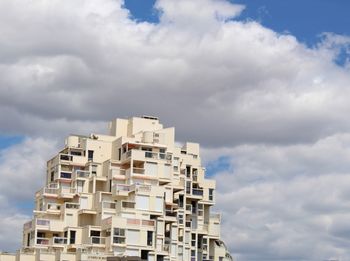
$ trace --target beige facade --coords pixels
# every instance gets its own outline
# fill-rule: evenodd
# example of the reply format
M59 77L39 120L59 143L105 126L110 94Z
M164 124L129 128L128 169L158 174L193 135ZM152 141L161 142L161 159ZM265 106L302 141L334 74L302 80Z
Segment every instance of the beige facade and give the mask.
M104 260L108 258L132 256L151 261L172 260L190 261L217 260L233 260L220 238L221 215L210 211L215 202L215 180L205 179L205 170L201 164L199 144L187 143L182 147L175 144L175 128L164 128L156 117L136 117L128 119L116 119L109 123L109 135L101 135L93 134L89 136L71 135L66 139L65 146L58 154L47 162L46 186L35 193L35 207L32 220L23 225L23 246L16 256L0 255L0 261L9 260L49 261Z

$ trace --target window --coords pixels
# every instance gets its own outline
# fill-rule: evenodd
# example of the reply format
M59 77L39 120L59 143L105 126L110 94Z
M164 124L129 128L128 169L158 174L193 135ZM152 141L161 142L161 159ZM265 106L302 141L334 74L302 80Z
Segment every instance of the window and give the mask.
M113 239L113 243L116 244L124 244L125 242L125 229L115 228L114 227Z
M147 244L148 246L152 246L153 244L153 232L151 231L147 231Z
M212 201L214 196L214 189L209 189L209 200Z
M53 182L54 180L54 171L51 171L50 181Z
M121 148L119 148L118 151L118 159L121 160Z
M76 231L72 230L70 232L70 242L69 240L70 244L75 244L76 235Z
M94 151L92 150L88 150L88 159L89 161L93 161L93 157Z

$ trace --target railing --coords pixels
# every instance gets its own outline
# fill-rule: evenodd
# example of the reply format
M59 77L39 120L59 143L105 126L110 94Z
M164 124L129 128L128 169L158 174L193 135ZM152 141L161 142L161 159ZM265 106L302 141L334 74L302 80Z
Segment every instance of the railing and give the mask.
M139 192L150 192L151 190L151 185L143 184L133 184L131 190L137 190Z
M166 211L166 216L172 217L176 217L177 215L177 213L175 212L170 211Z
M89 178L90 174L90 171L82 170L77 170L75 171L76 177L81 178Z
M125 173L125 171L127 170L118 168L117 169L115 168L111 168L110 170L112 178L113 177L119 175L123 175L124 177Z
M57 194L57 193L59 189L57 188L53 188L45 187L44 190L44 194Z
M145 226L154 226L155 224L156 223L152 220L142 220L142 225Z
M132 172L134 174L145 174L145 169L141 168L139 168L133 167Z
M114 202L103 201L102 204L102 206L103 208L116 209L116 203Z
M76 188L71 188L61 187L59 190L60 193L65 194L75 194L76 192Z
M192 189L192 195L199 196L203 196L203 189Z
M65 204L65 208L70 209L79 209L80 208L80 204L78 203L70 203L66 202Z
M47 206L47 210L60 210L61 209L61 205L60 204L52 203L48 203Z
M122 201L122 207L125 208L134 209L135 207L135 202L127 201Z
M72 173L68 172L61 172L60 174L60 178L69 179L71 179L72 175Z
M50 226L50 220L42 219L37 219L36 221L36 225L41 226Z
M91 238L91 244L105 244L106 238L102 237L93 236L89 238Z
M36 241L36 244L43 245L49 245L49 239L48 238L44 238L38 237Z
M60 160L71 161L73 160L73 156L69 154L59 154L59 156Z
M116 190L119 191L124 191L129 192L131 188L131 186L126 184L116 184L115 187L116 185Z
M33 228L32 227L32 221L30 221L26 222L23 226L24 231L25 230Z
M140 219L128 218L127 220L127 224L132 225L140 225L141 224L141 220Z
M53 244L67 244L67 238L63 237L53 237Z

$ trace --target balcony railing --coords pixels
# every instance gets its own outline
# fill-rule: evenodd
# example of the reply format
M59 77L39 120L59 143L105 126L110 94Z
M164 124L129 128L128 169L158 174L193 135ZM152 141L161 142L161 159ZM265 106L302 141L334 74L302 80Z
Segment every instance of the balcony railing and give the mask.
M142 225L145 226L150 226L154 227L155 223L155 221L151 220L142 220Z
M67 238L63 237L53 237L53 244L67 244Z
M105 244L106 238L102 237L93 236L89 238L91 238L91 244Z
M141 168L137 168L136 167L132 168L132 173L135 174L145 174L145 169Z
M116 209L116 203L114 202L103 201L102 204L102 206L103 208Z
M127 201L122 201L122 206L123 208L134 209L135 207L135 202Z
M60 204L52 203L48 203L47 206L47 210L56 211L54 210L59 210L61 209L61 205Z
M61 172L60 174L60 178L69 179L71 179L72 175L72 173L68 172Z
M25 230L33 228L32 227L32 221L30 221L26 222L23 226L24 231Z
M49 245L49 241L51 241L47 238L44 238L38 237L36 241L37 244L40 245Z
M203 189L192 189L192 195L199 196L203 196Z
M131 186L126 184L116 184L115 187L116 185L116 190L118 191L122 191L129 192L131 190Z
M50 220L42 219L37 219L36 221L36 225L41 226L50 226Z
M57 194L59 189L57 188L53 188L45 187L44 190L44 194Z
M90 174L90 171L84 170L76 170L75 173L76 177L79 178L89 178Z
M79 209L80 208L80 204L78 203L65 203L65 208L70 209Z
M76 192L76 188L66 187L60 187L59 192L62 194L75 194Z
M166 211L166 216L172 217L176 217L177 215L177 213L175 212L170 211Z
M72 161L73 160L73 156L69 154L59 154L60 161L61 160L68 161Z

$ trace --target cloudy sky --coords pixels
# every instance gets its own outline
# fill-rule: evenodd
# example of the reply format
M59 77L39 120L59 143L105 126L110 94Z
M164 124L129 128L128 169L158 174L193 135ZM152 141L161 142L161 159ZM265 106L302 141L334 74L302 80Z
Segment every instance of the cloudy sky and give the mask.
M114 0L0 0L0 250L14 251L20 244L22 224L30 218L33 196L43 183L45 163L63 144L64 137L71 133L105 132L107 121L113 118L137 115L157 115L166 126L176 126L178 141L192 141L201 143L204 162L208 169L208 175L218 181L217 207L223 214L222 235L234 256L240 260L350 260L350 116L350 40L349 19L350 2L343 0L285 0L239 0L230 2L222 0L160 0L154 1Z

